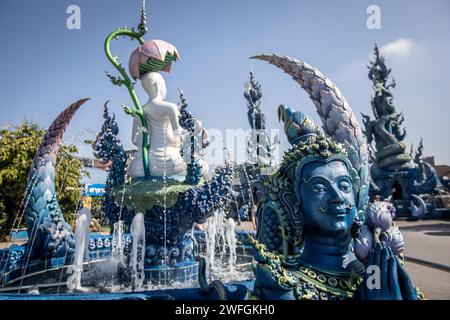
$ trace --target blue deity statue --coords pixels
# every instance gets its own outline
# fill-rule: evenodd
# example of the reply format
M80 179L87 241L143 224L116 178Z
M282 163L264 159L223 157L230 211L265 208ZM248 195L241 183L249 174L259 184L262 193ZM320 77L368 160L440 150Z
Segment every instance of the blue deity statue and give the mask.
M368 156L361 130L352 110L336 86L318 70L301 61L286 57L261 55L254 58L270 62L292 76L310 95L323 122L323 129L302 113L281 105L278 109L278 116L284 124L284 129L292 148L287 151L277 172L270 177L267 195L260 201L257 214L258 226L255 244L255 261L253 266L256 279L252 297L263 299L306 299L319 300L354 299L418 299L418 294L404 268L399 254L401 245L394 246L382 237L393 239L395 228L391 220L387 219L387 225L382 229L375 225L372 232L363 224L367 205L368 174L367 170ZM372 280L366 271L369 266L378 267L381 286L366 285ZM363 258L359 251L355 253L354 244L362 244L361 229L365 237L367 253ZM381 209L373 205L366 212Z
M370 167L371 179L370 194L372 198L379 197L383 199L391 198L398 211L399 215L410 216L416 218L421 218L428 212L433 212L437 201L430 201L434 194L439 194L439 181L436 171L432 166L421 159L423 145L422 141L415 159L407 152L405 143L406 129L402 128L404 120L402 113L397 113L394 103L392 90L396 85L394 80L390 81L391 69L387 67L386 62L375 44L374 53L374 60L370 61L368 77L373 83L374 95L371 102L374 119L362 113L365 134L369 146L372 150L372 162Z

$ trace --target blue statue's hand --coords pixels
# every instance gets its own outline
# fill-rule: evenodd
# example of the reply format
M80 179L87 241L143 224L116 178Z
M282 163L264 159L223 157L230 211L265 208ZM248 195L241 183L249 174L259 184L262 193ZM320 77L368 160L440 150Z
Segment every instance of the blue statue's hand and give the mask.
M370 272L366 273L360 289L359 296L360 299L369 300L413 300L417 299L416 291L409 277L404 269L399 263L395 255L390 248L385 246L378 242L372 252L369 260L368 267L373 266L379 266L379 274ZM374 277L379 279L374 279Z
M402 294L403 298L406 300L419 300L416 288L414 287L412 282L404 267L402 265L398 264L399 276L399 281Z

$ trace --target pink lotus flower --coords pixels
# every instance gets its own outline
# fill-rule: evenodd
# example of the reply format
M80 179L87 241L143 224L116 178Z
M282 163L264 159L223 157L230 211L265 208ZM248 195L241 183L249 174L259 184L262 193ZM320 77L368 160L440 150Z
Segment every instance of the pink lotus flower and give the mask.
M133 51L130 57L129 64L129 70L131 75L135 80L140 78L139 65L147 63L149 58L153 58L164 62L167 53L169 53L175 57L175 60L179 60L180 58L179 54L175 46L165 41L161 40L151 40L146 42ZM171 72L171 63L165 67L160 71Z
M380 241L385 245L390 247L395 254L399 254L405 250L405 244L404 239L398 227L396 227L398 226L392 227L385 231L380 234Z
M366 211L366 224L373 230L379 227L383 231L389 229L392 225L391 205L388 202L376 201L369 205Z

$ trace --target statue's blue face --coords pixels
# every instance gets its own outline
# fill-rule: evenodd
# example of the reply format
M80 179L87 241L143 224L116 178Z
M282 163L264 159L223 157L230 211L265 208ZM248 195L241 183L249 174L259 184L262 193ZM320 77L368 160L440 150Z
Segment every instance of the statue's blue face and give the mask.
M349 232L354 221L356 212L355 201L355 196L350 175L346 166L341 160L334 160L327 163L316 161L307 164L302 168L300 185L301 207L304 218L304 227L306 232L310 232L321 235L328 235L331 233L344 233Z

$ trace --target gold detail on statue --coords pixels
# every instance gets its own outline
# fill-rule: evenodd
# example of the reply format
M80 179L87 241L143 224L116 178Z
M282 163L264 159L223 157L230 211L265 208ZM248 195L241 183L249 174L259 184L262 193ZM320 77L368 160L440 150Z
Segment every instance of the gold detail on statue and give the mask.
M276 282L285 289L292 290L296 299L303 300L309 300L318 299L323 300L346 299L352 299L362 280L361 276L353 272L348 275L331 275L321 271L312 269L303 265L298 266L297 270L287 269L283 264L280 256L272 252L268 252L265 246L250 236L250 240L257 250L259 254L264 260L264 262L259 261L258 264L264 264L268 269Z
M308 276L309 276L314 279L317 277L316 273L314 271L310 270L308 272Z
M328 282L331 286L336 287L338 285L338 281L334 278L330 278L329 277Z
M345 280L341 279L340 281L339 279L339 284L342 289L349 289L350 287L348 283L348 280Z
M323 275L318 275L317 278L318 281L322 283L326 283L327 280L325 276Z

